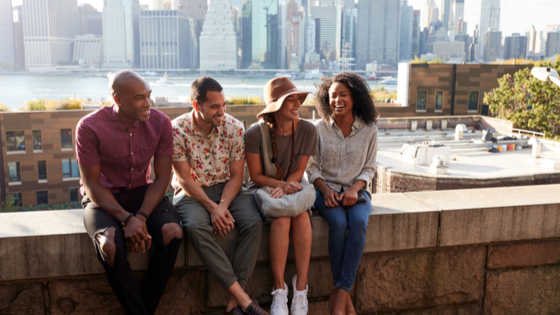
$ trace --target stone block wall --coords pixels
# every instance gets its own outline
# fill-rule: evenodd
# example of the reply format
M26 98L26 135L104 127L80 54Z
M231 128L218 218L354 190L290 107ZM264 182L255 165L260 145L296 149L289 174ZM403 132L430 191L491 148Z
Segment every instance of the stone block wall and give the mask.
M373 208L368 227L365 251L351 295L359 314L421 314L425 315L488 314L559 314L560 308L560 205L559 185L386 194L373 195ZM125 314L110 288L95 255L91 242L83 230L80 210L0 214L0 314ZM156 314L222 314L226 303L227 292L209 275L190 246L184 245ZM310 314L328 314L328 297L333 289L327 246L328 227L322 218L314 217L313 246L309 282ZM266 251L266 228L255 272L248 285L247 292L267 308L271 301L272 277ZM130 261L140 281L148 259L147 254L131 254ZM290 249L285 278L288 283L295 271L293 253ZM235 241L238 234L234 233L219 243L225 246ZM500 199L476 200L479 195L493 196L500 195Z

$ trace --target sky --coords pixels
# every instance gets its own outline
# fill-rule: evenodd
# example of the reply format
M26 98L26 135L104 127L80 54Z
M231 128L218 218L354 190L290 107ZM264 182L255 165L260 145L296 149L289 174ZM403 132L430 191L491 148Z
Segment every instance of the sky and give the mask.
M535 26L536 30L544 30L546 25L556 25L560 24L560 7L559 0L501 0L501 11L500 26L503 36L509 36L513 33L519 33L523 35L530 30L531 25ZM468 22L468 32L471 37L475 28L480 22L480 16L481 0L465 0L465 21ZM421 10L423 15L426 0L408 0L409 4L413 6L415 10ZM103 0L78 0L78 4L89 3L101 11L103 6ZM21 4L22 0L12 0L14 6ZM140 0L140 4L148 4L150 0ZM230 2L241 2L241 0L230 0ZM441 0L435 0L437 6Z

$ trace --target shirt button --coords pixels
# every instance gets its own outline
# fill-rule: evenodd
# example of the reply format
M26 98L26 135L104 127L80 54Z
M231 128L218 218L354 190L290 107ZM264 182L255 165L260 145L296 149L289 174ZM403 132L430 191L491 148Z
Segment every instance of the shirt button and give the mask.
M131 136L132 136L132 133L128 134Z
M131 156L132 155L135 153L131 152Z
M130 183L128 186L129 187L131 187Z
M131 168L131 171L135 170L133 169L135 168Z

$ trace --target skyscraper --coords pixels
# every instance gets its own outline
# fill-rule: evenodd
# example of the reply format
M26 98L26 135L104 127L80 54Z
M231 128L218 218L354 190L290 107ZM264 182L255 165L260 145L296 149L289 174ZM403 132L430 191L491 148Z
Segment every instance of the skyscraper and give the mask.
M451 0L451 4L448 25L448 31L452 32L452 34L456 34L464 30L462 28L464 21L464 0Z
M528 55L535 55L536 49L536 41L537 33L535 28L534 25L532 25L529 32L528 52Z
M0 11L0 41L2 44L0 47L0 63L4 63L15 64L15 53L14 40L12 4L11 0L0 0L0 8L2 8Z
M194 26L194 34L193 41L195 54L194 59L194 63L193 67L199 67L199 62L200 58L199 54L200 50L199 45L199 41L200 35L202 31L202 27L203 23L206 18L206 13L208 9L207 0L182 0L179 5L179 9L187 13L187 17L193 20Z
M411 59L412 52L413 36L413 31L414 13L413 7L408 5L406 0L402 0L402 3L400 17L400 37L399 60L402 61L407 61Z
M186 12L179 10L150 10L150 11L140 11L140 58L141 68L146 69L187 69L193 67L194 62L193 27L193 21L187 18Z
M485 36L486 32L492 30L496 31L500 30L500 0L482 0L481 5L481 15L479 27L479 40L478 42L479 52L478 56L480 57L485 55Z
M501 53L502 31L496 31L492 30L484 33L484 54L483 54L485 62L493 62L501 57Z
M320 39L319 43L321 58L327 60L334 61L340 59L341 55L342 21L342 10L340 5L323 5L319 6L311 6L311 15L320 20Z
M504 60L505 60L523 57L526 58L526 55L528 39L526 36L522 36L518 33L513 33L512 36L506 36L504 42Z
M454 41L457 42L463 42L464 44L464 60L462 61L466 61L470 60L470 50L471 40L470 36L466 33L464 32L460 32L454 36Z
M86 3L78 7L79 16L80 24L80 35L92 34L95 35L102 35L102 17L101 13L96 10L92 5Z
M23 24L23 11L21 5L14 7L13 11L14 21L13 25L14 35L15 62L19 70L20 69L25 69L25 58L24 47Z
M560 30L555 30L557 31L552 31L547 33L546 50L546 56L549 57L553 57L557 54L560 54Z
M23 0L22 6L23 10L23 24L26 68L31 71L39 68L52 67L61 64L70 63L72 60L72 44L76 35L78 35L79 29L78 13L76 0Z
M278 0L246 0L243 5L243 33L242 68L273 69L277 68L278 56Z
M430 24L435 21L439 19L439 11L435 3L435 0L426 0L426 4L422 11L423 11L422 28L429 28ZM438 11L433 11L436 10Z
M109 68L124 68L140 65L139 27L139 22L140 6L138 0L105 0L105 5L103 9L103 37L104 59L104 67Z
M358 2L358 22L359 36L360 40L357 41L357 69L365 69L366 64L376 61L380 64L397 64L399 60L400 0L372 0Z
M421 11L419 10L414 10L413 15L413 22L412 41L411 54L410 58L412 59L416 56L420 56L420 36L421 32L420 25L420 19Z
M203 29L200 38L200 68L204 70L229 70L238 68L237 57L237 37L235 32L231 13L228 0L210 0L206 19L203 25Z
M439 10L440 8L440 21L442 21L443 28L446 30L449 30L449 24L451 19L452 9L451 11L452 2L454 2L454 0L441 0Z

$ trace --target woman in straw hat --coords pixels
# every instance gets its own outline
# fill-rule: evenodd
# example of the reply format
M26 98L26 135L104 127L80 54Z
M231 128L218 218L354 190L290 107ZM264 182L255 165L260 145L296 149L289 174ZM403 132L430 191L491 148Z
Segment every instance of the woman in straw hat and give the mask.
M354 282L365 244L367 225L371 211L371 192L370 187L375 171L375 163L377 147L377 128L375 124L377 115L374 103L370 95L370 88L363 78L354 73L344 72L325 80L318 86L317 99L317 108L322 120L316 124L318 137L318 153L310 158L310 166L307 171L309 180L317 189L317 196L314 206L327 221L329 226L329 253L335 290L331 295L332 314L356 314L349 293Z
M246 151L247 161L250 177L250 190L255 191L260 187L270 187L268 193L275 198L296 193L302 189L301 182L309 157L316 153L316 130L313 124L299 118L299 108L310 92L299 91L293 83L286 77L271 79L265 86L264 92L266 108L256 116L262 120L261 125L268 125L272 150L272 156L271 161L276 168L276 178L265 176L265 167L262 132L259 123L253 125L246 131ZM304 211L295 217L264 217L265 221L272 221L269 236L269 254L274 279L273 298L270 314L275 315L288 315L288 287L284 280L284 275L289 245L289 234L291 228L295 256L296 274L292 279L293 293L291 308L292 315L302 315L307 314L308 308L307 293L308 273L311 253L312 231L310 216L308 211ZM257 205L263 206L257 197Z

